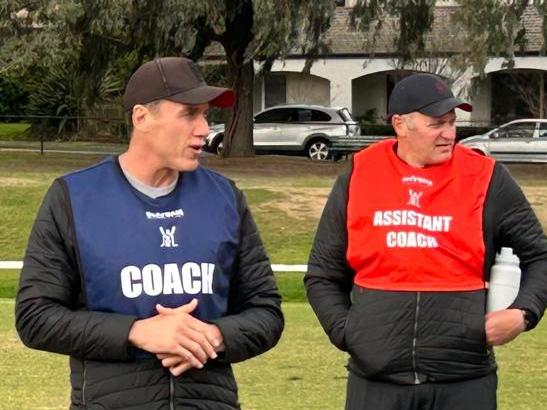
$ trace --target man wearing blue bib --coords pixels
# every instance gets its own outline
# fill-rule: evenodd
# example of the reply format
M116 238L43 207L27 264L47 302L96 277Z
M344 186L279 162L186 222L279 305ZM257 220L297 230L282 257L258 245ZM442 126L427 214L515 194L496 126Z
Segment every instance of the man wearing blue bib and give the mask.
M71 409L239 409L237 387L230 365L262 353L277 344L283 328L280 298L266 253L243 195L230 180L200 166L198 160L209 130L206 115L209 106L227 107L234 104L234 93L228 89L207 86L196 63L186 58L170 57L157 59L141 66L128 81L123 102L131 116L132 132L128 150L118 157L110 157L91 167L58 178L51 186L38 213L29 241L16 302L16 327L23 342L29 347L69 355L71 371Z

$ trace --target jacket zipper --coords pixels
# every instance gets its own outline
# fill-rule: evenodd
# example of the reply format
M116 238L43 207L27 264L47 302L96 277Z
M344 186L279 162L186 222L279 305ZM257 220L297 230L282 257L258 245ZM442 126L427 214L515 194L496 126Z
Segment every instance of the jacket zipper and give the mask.
M170 410L175 410L174 399L174 382L173 377L170 373L169 378L170 376Z
M414 331L412 345L412 365L414 373L414 384L421 384L419 379L418 374L416 367L416 350L417 334L418 324L419 310L420 296L420 292L416 292L416 308L415 312Z
M83 369L82 378L83 378L81 390L82 403L85 408L86 405L85 391L86 385L86 365L85 360L82 360Z

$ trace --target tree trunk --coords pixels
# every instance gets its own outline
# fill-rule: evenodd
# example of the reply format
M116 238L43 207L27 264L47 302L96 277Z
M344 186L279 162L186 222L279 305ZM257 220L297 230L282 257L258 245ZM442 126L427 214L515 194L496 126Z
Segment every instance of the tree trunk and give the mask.
M246 50L253 38L253 23L254 17L253 4L252 0L225 0L227 9L232 18L227 17L226 30L220 41L226 53L230 78L232 82L232 87L236 93L236 101L225 129L225 134L223 139L224 147L222 153L223 157L247 157L254 156L253 139L253 101L254 69L253 60L246 60L245 55Z
M222 157L249 157L254 156L253 139L253 98L254 76L254 68L252 60L245 63L234 62L232 58L228 58L228 63L233 79L233 87L236 93L236 101L226 127L223 142L224 145L222 153Z

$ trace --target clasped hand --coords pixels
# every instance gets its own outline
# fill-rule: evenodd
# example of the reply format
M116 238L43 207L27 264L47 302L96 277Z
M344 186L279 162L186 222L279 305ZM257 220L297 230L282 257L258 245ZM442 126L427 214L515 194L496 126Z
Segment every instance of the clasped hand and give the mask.
M193 367L201 369L208 359L215 359L218 353L224 349L222 334L217 326L203 322L190 314L197 308L198 301L194 299L187 304L176 308L168 308L161 305L155 305L159 315L146 319L136 321L131 328L129 335L129 342L135 346L154 354L161 360L164 367L169 368L171 373L177 376Z

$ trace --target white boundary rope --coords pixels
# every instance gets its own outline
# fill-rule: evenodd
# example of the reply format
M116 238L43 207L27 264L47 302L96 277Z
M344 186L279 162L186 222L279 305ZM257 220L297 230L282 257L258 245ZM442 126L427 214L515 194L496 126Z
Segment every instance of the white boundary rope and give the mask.
M0 261L0 269L21 269L23 266L23 262L21 261Z

